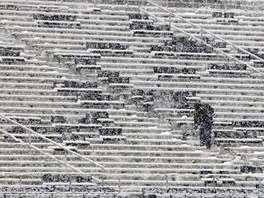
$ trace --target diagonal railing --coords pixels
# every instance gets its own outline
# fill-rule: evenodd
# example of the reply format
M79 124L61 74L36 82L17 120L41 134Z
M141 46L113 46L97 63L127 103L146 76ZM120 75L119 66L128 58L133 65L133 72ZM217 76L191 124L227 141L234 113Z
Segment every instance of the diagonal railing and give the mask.
M242 51L242 52L251 56L264 63L264 59L263 59L232 43L222 38L207 30L206 30L199 26L193 23L177 14L176 14L154 2L150 0L145 0L145 2L150 4L164 11L169 14L171 21L171 16L177 17L178 18L194 27L198 28L201 32L201 35L205 33L209 34L215 38L220 40L238 50ZM234 61L245 65L252 70L262 75L264 75L264 73L251 65L243 61L239 60L239 59L220 50L207 43L203 40L179 28L174 25L169 20L169 25L174 29L179 31L191 38L192 38L201 43L202 43L208 47L211 48L218 53L219 53L225 56ZM142 6L138 8L143 12L159 21L163 23L168 23L168 22L156 16L150 12L145 9L142 8Z
M0 114L0 117L26 130L29 134L29 141L28 143L21 140L17 138L13 135L1 129L0 128L0 132L1 132L20 142L20 143L27 144L28 144L29 147L55 160L61 164L66 166L73 170L78 172L79 173L88 175L84 172L78 168L69 164L67 161L62 161L51 155L45 152L33 145L32 146L31 139L32 134L36 135L36 136L41 138L54 145L57 146L62 149L66 152L73 155L78 157L98 167L104 172L105 172L105 167L96 162L78 153L73 151L66 147L48 138L43 135L38 133L27 127L9 118L2 114ZM101 180L94 177L92 178L97 182L102 182Z
M45 155L50 158L56 161L60 164L66 166L74 171L77 171L78 173L85 174L84 172L77 168L71 165L64 161L62 161L51 155L45 152L38 148L33 145L21 140L21 139L16 138L15 136L2 129L0 129L0 132L8 136L21 144L26 145L24 144L28 144L28 146L36 151L37 151L42 154Z
M167 0L167 2L165 1L161 3L166 4L171 6L169 7L175 7L184 5L188 7L189 8L195 9L196 8L204 7L208 8L208 7L216 9L235 9L248 10L259 11L263 10L264 6L263 2L260 0L255 0L251 2L250 1L234 0L230 1L224 0L226 1L219 0L221 1L205 0L180 0Z

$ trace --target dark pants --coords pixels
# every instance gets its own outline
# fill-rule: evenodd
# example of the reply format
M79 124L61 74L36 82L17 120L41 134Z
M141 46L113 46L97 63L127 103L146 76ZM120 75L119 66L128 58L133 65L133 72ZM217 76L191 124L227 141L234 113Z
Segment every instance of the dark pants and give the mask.
M210 149L211 147L211 139L212 127L212 123L202 123L200 126L199 132L200 134L199 133L200 137L200 145L203 146L205 145L207 149Z

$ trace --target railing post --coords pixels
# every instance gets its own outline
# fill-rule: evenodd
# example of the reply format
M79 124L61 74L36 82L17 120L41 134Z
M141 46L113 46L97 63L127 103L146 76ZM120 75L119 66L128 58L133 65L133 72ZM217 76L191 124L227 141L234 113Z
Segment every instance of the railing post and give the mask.
M101 186L104 186L104 178L102 176L102 181Z
M71 188L72 184L72 180L70 178L69 183L69 188Z
M64 158L65 161L65 165L67 162L67 152L68 151L64 150L65 151L64 156L65 160Z
M216 185L215 181L216 181L215 175L213 175L213 182L214 192L216 189Z
M194 11L195 9L195 0L192 0L192 7Z
M140 11L142 4L141 6L142 2L143 1L138 1L138 13L140 13Z
M29 147L29 152L31 149L31 133L32 132L28 131L29 135L29 141L28 139Z
M169 185L169 177L170 176L166 175L166 186L168 189Z
M200 34L202 41L203 39L203 30L201 28L201 32Z
M172 16L170 12L169 15L169 25L171 31L172 18Z
M118 182L119 193L120 191L121 193L121 179L119 177Z
M255 2L254 1L252 2L253 10L259 11L257 10L259 9L255 9L256 7L255 6Z
M90 154L94 155L95 153L94 147L91 145L92 153Z

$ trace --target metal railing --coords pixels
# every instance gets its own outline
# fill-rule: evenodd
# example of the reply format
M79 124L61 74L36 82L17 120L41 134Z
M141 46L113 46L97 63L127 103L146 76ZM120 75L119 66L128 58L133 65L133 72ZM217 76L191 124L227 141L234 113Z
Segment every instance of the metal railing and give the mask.
M248 11L253 11L254 13L258 13L258 11L263 11L264 9L264 2L260 0L252 0L252 2L248 1L238 0L219 0L218 2L214 0L202 0L204 1L198 0L156 0L158 1L163 5L161 6L170 7L182 7L194 9L203 7L207 8L218 9L222 9L226 10L231 9L238 9ZM126 5L124 4L131 5L132 2L133 4L134 5L138 5L145 2L147 2L143 0L87 0L87 3L91 3L95 5L104 4L113 4Z
M255 1L250 2L239 0L230 0L232 1L223 0L216 2L218 1L206 0L201 1L199 0L166 0L168 1L163 1L164 5L165 3L170 7L180 7L182 6L194 9L197 8L203 7L217 9L241 9L246 10L259 11L264 9L264 2L259 0L259 1L253 0Z
M167 21L161 18L156 16L150 12L140 6L140 10L148 15L161 22L166 24L167 23L174 29L181 32L189 37L194 39L199 42L202 43L208 47L211 48L218 53L219 53L225 56L234 61L245 65L252 70L262 75L264 75L264 73L252 66L248 63L242 61L237 58L222 51L205 42L204 40L189 33L173 25L172 21L167 22ZM231 46L237 50L241 51L246 54L264 63L264 59L261 58L252 53L247 51L236 45L222 38L207 30L206 30L199 26L193 23L177 14L176 14L154 2L150 0L146 0L146 2L166 12L170 16L169 18L171 21L171 16L177 17L178 18L190 25L200 30L201 36L206 33L206 34L210 35L216 39L218 39L227 44Z
M2 129L0 129L0 133L1 132L9 136L19 142L24 144L28 144L29 147L45 155L54 160L55 160L61 164L64 165L73 170L76 171L81 174L88 174L79 169L74 166L70 165L67 161L67 153L79 157L79 158L88 162L98 167L104 172L105 172L105 167L96 162L78 153L73 151L66 147L50 139L45 137L44 135L40 134L25 126L9 118L4 115L0 114L0 118L1 116L3 119L8 121L26 130L29 134L29 139L28 143L23 141L22 140L17 138L13 135L9 133ZM64 150L65 152L65 161L62 161L51 155L45 152L33 145L32 144L31 140L32 136L32 134L43 139L52 144ZM96 178L93 175L93 179L97 182L102 182L101 180Z

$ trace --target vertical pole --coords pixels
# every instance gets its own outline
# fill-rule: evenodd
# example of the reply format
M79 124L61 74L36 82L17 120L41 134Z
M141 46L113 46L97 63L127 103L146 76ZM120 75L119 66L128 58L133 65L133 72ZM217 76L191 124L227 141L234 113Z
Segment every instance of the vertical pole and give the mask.
M192 5L194 11L195 8L195 0L192 0Z
M104 186L104 178L102 176L102 182L101 186Z
M138 2L138 11L140 14L140 10L142 5L141 6L142 2L141 0L136 2Z
M166 186L168 189L169 185L169 177L170 176L166 175Z
M170 12L169 14L169 27L171 31L172 18L171 20L172 16Z
M93 156L95 153L94 148L91 144L92 154Z
M119 192L121 192L121 179L119 177L118 181L119 183L118 184Z
M67 153L66 149L64 154L65 160L65 165L67 162Z
M145 197L145 189L143 188L141 188L143 197Z
M213 176L213 180L214 186L214 192L216 188L216 186L218 184L215 183L216 179L214 174Z
M200 34L202 41L203 39L203 30L201 28L201 32Z
M69 185L69 189L71 189L72 184L72 180L70 178Z
M249 6L251 4L247 3L245 6L245 10L248 11L248 9L249 9L250 12L250 9L248 8Z
M206 8L208 11L208 0L206 0Z
M28 139L29 143L28 141L29 145L29 152L31 149L31 132L29 130L28 134L29 132L29 141Z

